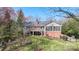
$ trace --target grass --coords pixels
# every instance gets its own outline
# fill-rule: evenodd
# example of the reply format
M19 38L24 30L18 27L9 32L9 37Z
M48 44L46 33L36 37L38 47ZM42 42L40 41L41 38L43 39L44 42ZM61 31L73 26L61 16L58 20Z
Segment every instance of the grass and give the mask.
M41 36L29 36L26 38L32 41L32 44L27 45L23 47L17 48L21 51L72 51L79 50L78 45L79 47L79 41L77 42L63 41L65 40L59 39L53 39L53 37L51 41L49 38Z

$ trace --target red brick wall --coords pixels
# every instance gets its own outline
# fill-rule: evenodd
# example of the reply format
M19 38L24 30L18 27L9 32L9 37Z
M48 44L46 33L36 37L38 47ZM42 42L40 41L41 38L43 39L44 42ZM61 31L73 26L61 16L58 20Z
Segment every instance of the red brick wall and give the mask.
M61 32L59 31L50 31L46 32L46 35L50 37L53 37L60 38Z

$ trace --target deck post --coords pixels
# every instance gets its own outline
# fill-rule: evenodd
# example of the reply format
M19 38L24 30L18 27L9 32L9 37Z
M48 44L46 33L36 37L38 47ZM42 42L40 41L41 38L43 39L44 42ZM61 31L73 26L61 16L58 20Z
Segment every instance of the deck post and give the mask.
M34 36L34 32L33 30L33 34Z
M44 36L46 36L46 28L45 26L43 32L44 30Z
M43 34L41 30L41 32L41 37Z

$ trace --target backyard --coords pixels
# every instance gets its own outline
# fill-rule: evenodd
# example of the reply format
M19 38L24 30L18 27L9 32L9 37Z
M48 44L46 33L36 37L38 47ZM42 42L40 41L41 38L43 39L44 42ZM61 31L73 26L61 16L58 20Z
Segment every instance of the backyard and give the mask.
M0 51L79 51L79 21L79 17L75 17L78 16L79 8L52 8L54 7L46 8L47 7L40 8L36 7L38 8L33 8L33 9L29 7L21 8L20 6L18 10L18 8L8 7L1 7L0 10ZM48 15L41 15L43 17L38 17L40 16L40 13L39 12L43 13L43 8L47 14L50 8L50 10L54 12L50 13L50 12L48 13L52 16L51 17ZM28 10L30 10L34 13L28 12L31 14L29 15L27 14ZM33 14L37 15L39 16L30 16ZM52 18L54 14L56 14L55 17L56 18ZM57 15L59 15L59 19L58 20ZM73 10L75 12L69 12ZM59 11L61 12L56 12ZM62 16L61 14L62 12ZM76 40L77 38L78 40ZM44 17L45 16L45 19ZM61 16L63 17L60 17Z
M22 47L19 47L18 50L25 51L75 51L79 50L79 41L75 42L65 41L61 39L53 39L41 36L28 36L27 38L32 41L32 43Z

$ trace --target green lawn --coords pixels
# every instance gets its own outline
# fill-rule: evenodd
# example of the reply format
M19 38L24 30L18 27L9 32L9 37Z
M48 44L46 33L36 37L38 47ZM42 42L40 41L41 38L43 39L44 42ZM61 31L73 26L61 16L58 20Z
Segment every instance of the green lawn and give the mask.
M29 44L25 46L19 48L19 50L24 51L41 51L39 50L46 51L72 51L79 50L79 46L78 48L79 44L79 42L75 42L65 41L61 39L50 39L46 37L40 36L29 36L26 38L32 41L32 44Z

